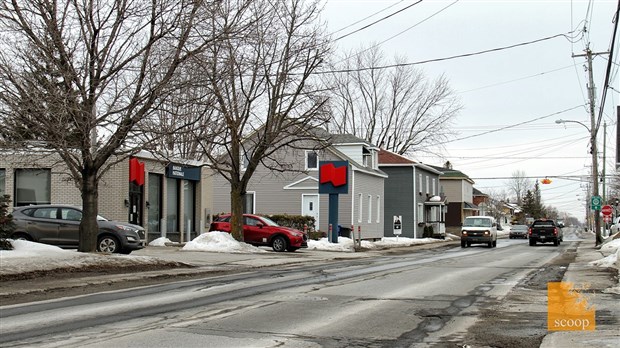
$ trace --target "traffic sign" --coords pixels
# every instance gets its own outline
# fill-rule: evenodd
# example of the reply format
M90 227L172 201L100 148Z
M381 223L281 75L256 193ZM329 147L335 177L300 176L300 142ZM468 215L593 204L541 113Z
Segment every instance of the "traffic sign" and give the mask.
M597 211L601 210L602 200L603 199L599 196L592 196L591 199L591 210L593 210Z
M611 216L613 211L612 207L610 205L606 205L602 207L601 212L604 216Z

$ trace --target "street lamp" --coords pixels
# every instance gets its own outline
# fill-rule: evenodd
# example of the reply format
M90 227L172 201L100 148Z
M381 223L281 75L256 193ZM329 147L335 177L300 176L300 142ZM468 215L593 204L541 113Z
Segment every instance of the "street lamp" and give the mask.
M571 123L576 123L581 125L587 129L590 134L591 151L592 159L592 172L593 196L599 196L598 173L597 148L596 135L596 131L594 122L594 118L592 118L590 127L581 122L572 120L565 120L559 119L555 121L556 124ZM594 210L594 220L596 240L595 244L596 246L601 245L603 241L601 233L600 214L599 210Z

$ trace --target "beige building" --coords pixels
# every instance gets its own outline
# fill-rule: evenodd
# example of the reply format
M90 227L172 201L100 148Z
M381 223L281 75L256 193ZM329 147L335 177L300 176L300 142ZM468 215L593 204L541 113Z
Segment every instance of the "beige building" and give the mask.
M111 220L133 223L145 227L149 241L164 235L173 241L186 241L207 230L211 213L206 202L210 201L206 171L197 162L187 163L164 162L146 153L142 152L133 157L125 159L113 165L104 173L99 182L99 214ZM48 153L3 153L0 159L0 194L7 194L11 196L12 206L19 206L35 204L68 204L81 206L82 202L80 192L66 166L57 155Z

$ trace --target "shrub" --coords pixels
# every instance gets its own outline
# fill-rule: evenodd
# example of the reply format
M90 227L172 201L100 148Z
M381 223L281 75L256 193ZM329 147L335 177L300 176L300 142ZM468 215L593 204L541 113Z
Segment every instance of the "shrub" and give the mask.
M0 250L12 250L13 248L11 244L7 239L11 236L15 229L15 224L12 215L8 213L9 202L11 202L10 195L4 195L0 197Z
M305 225L308 226L308 232L314 232L313 228L315 221L314 217L308 216L297 215L279 214L269 215L268 217L279 225L294 228L303 231Z

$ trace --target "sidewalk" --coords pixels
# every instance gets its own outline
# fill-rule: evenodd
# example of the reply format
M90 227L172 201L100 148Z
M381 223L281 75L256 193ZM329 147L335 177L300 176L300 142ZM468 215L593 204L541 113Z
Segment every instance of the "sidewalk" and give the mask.
M585 292L589 304L595 309L596 327L595 331L551 331L543 340L541 346L545 348L566 347L620 347L620 295L612 293L606 293L605 290L618 285L618 279L612 279L610 271L603 268L590 265L590 262L599 260L606 256L589 242L582 242L578 248L576 260L570 264L564 276L563 282L571 282L577 287L585 286L590 290Z

